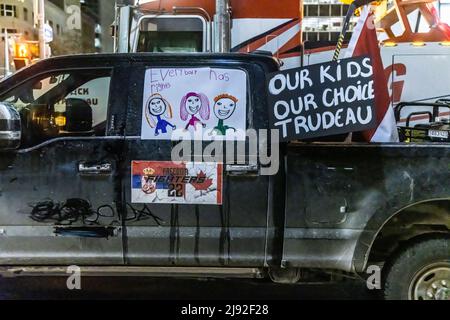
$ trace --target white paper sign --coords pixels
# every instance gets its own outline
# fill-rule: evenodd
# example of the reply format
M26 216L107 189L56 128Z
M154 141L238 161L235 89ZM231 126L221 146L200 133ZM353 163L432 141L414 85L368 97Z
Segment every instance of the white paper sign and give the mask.
M44 24L44 41L47 43L49 43L53 41L53 31L52 27L48 24Z
M206 68L151 68L146 70L142 114L141 139L146 140L176 140L190 132L191 139L202 140L214 140L218 139L233 140L245 140L247 96L247 75L243 70L229 69Z

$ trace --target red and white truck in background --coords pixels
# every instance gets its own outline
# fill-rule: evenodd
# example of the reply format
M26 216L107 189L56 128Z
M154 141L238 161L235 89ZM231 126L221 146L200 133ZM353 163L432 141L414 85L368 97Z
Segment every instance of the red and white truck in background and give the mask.
M331 60L334 47L327 47L304 50L302 36L303 0L283 0L282 2L269 0L140 0L133 6L122 6L117 8L116 15L115 52L246 52L263 51L270 52L284 63L283 68L287 69ZM393 105L403 102L433 102L440 99L450 98L450 71L444 66L450 66L450 27L440 21L432 1L428 0L392 0L375 3L382 57L386 72ZM411 117L411 123L415 124L428 117L421 115ZM450 115L447 109L441 109L440 115ZM400 123L404 123L406 115L402 113ZM408 108L408 113L418 111L414 108ZM341 57L345 56L345 47L341 52Z
M297 67L301 62L301 40L302 0L284 0L280 2L269 0L249 0L245 1L235 0L228 1L223 0L154 0L152 1L137 1L137 6L123 6L118 8L116 16L116 22L119 28L115 38L116 52L252 52L258 50L270 51L275 56L284 60L286 68Z

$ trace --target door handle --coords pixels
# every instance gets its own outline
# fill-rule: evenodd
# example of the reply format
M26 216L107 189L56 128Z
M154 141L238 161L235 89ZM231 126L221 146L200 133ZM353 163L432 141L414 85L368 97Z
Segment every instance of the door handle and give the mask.
M99 164L93 163L86 163L82 162L78 164L78 172L81 174L91 174L96 175L107 174L111 174L112 172L112 164L110 163L97 163Z
M256 164L247 164L245 165L226 165L226 172L230 174L231 175L258 175L259 173L259 166Z

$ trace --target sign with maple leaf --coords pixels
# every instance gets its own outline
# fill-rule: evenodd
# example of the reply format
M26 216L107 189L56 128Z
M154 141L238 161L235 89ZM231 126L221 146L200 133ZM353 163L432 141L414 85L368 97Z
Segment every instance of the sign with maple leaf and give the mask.
M174 163L170 161L132 161L132 175L131 180L132 202L137 203L206 204L214 204L218 205L222 204L223 176L223 164L210 162L196 162Z
M209 189L213 184L213 179L208 178L205 173L201 170L197 176L202 182L193 182L191 183L197 191L198 190L205 191Z

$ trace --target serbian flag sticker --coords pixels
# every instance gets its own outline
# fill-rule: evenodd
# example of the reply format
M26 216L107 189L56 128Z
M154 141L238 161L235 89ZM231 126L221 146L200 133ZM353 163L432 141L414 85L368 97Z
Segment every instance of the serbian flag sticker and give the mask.
M211 162L192 162L176 163L169 161L132 161L131 172L131 184L132 186L131 195L133 203L205 204L222 205L223 178L223 164Z

